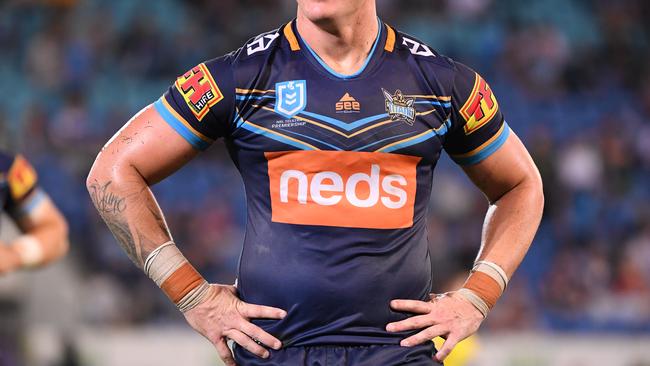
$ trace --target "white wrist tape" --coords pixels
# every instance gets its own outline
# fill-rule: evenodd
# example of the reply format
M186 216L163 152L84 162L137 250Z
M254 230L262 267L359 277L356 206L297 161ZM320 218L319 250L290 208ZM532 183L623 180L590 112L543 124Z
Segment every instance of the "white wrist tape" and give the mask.
M202 303L209 293L210 286L189 263L172 241L170 241L161 245L149 254L144 263L144 271L165 293L176 305L180 311L185 312L193 308Z
M21 264L25 267L32 267L40 264L45 260L45 255L41 241L34 236L27 234L28 235L23 235L14 240L12 245L15 249L21 261Z
M500 266L493 262L483 260L475 263L473 268L471 272L482 272L486 274L492 278L498 283L501 288L502 293L506 288L509 280L504 270Z
M485 319L490 309L486 302L473 291L469 289L465 288L460 289L455 292L467 300L482 314Z
M157 248L149 254L144 263L144 271L160 288L164 281L171 276L171 274L187 261L183 255L178 249L173 241L168 241Z

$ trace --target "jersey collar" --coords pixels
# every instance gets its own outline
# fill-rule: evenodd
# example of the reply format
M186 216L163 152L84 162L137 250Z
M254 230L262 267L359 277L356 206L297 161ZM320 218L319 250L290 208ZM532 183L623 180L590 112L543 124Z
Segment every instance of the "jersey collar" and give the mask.
M342 74L337 72L327 65L315 51L302 39L297 31L295 18L293 21L285 26L283 32L289 43L292 51L296 51L301 50L306 58L317 68L335 78L345 80L357 78L363 75L374 66L383 53L384 48L387 52L392 52L395 34L393 30L378 19L378 34L368 55L361 68L354 73L349 75Z

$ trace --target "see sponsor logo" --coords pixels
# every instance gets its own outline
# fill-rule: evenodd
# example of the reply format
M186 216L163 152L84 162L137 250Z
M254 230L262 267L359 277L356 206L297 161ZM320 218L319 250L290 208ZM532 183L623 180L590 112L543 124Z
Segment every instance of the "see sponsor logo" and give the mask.
M192 112L199 121L203 119L211 107L221 101L224 97L211 75L206 66L202 63L187 72L178 78L175 83L176 88L183 97Z
M290 151L286 152L267 152L268 169L273 222L293 224L382 229L404 228L412 226L416 188L416 167L421 158L407 155L363 152L329 151Z
M466 102L460 109L460 113L466 122L464 128L465 135L468 135L477 130L492 119L498 110L498 103L491 89L484 79L477 74L476 73L474 86Z
M353 97L349 93L345 93L345 95L339 99L335 106L336 110L336 113L349 113L360 112L360 103Z

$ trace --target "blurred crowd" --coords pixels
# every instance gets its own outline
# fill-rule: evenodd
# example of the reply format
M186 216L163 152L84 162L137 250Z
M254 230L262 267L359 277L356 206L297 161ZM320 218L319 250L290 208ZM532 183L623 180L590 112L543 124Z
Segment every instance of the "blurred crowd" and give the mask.
M476 69L491 83L507 120L529 148L544 178L546 201L543 223L528 256L485 326L494 329L532 329L650 331L650 121L650 3L642 0L534 0L378 0L379 14L384 21L430 44L433 48ZM92 207L83 183L94 157L104 143L130 116L162 94L175 77L199 62L240 47L250 37L283 24L294 16L296 2L255 0L149 1L113 0L11 0L0 2L0 147L23 152L37 166L42 184L68 217L71 225L74 262L85 281L85 320L101 325L182 320L156 287L127 259ZM220 142L175 175L154 188L178 245L210 281L233 282L245 223L245 204L242 183ZM446 156L435 174L429 226L436 290L470 267L480 241L481 223L488 203Z

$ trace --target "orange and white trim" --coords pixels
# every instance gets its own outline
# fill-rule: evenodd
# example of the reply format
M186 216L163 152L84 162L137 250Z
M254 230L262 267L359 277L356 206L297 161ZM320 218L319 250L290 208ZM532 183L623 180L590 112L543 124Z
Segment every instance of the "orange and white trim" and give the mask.
M190 310L201 303L205 299L209 292L210 285L206 281L187 260L172 241L168 241L160 246L149 254L144 263L144 271L163 291L176 305L183 312Z

